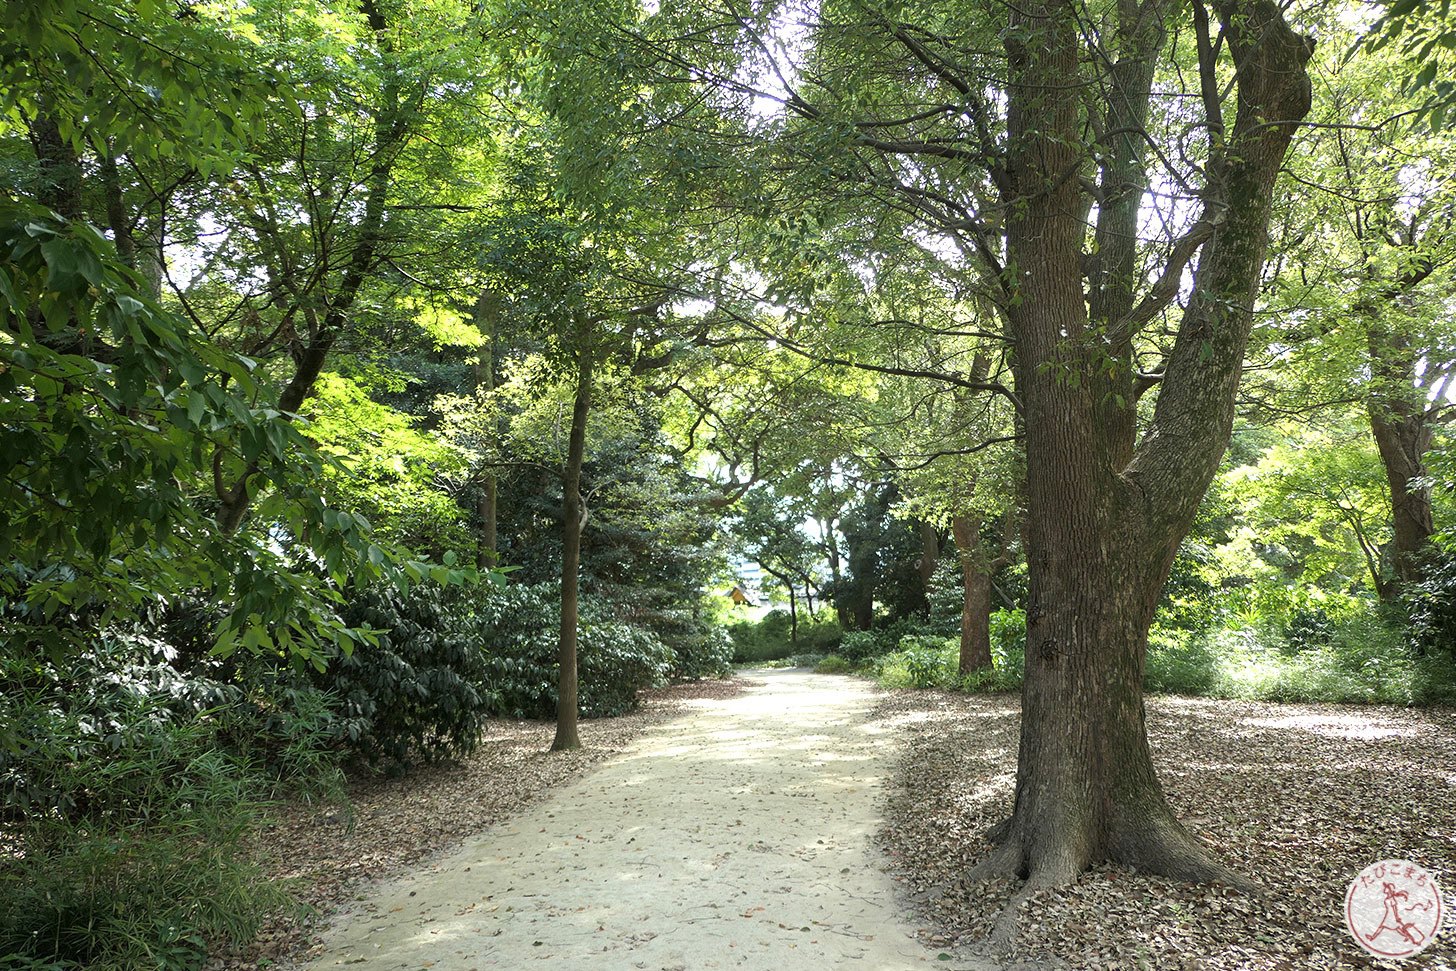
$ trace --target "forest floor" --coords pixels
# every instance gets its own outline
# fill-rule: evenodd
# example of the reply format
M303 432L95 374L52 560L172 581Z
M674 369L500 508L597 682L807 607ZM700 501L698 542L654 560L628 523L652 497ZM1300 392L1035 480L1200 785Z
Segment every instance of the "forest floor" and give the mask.
M1248 896L1223 887L1192 886L1110 867L1087 873L1075 885L1034 896L1020 913L1018 946L1034 959L1071 968L1239 971L1382 967L1419 971L1456 970L1456 918L1425 952L1408 961L1377 963L1360 949L1344 927L1344 892L1363 867L1383 859L1411 859L1436 875L1449 905L1456 905L1456 714L1449 710L1255 703L1159 696L1148 700L1148 728L1157 769L1175 811L1222 861L1262 885L1264 896ZM935 942L952 945L983 940L1015 890L1010 881L967 883L965 870L989 848L982 834L1010 813L1016 761L1020 704L1015 696L973 696L928 691L894 693L876 708L876 720L905 741L893 780L882 843Z
M493 721L480 751L467 760L355 783L349 808L291 805L263 839L302 897L332 921L325 927L279 919L250 951L214 963L214 969L257 968L293 957L310 968L513 968L540 960L601 969L798 968L989 968L979 943L1015 888L1006 882L967 884L962 875L987 847L980 834L1010 811L1019 710L1015 696L969 696L930 691L883 693L859 678L757 670L729 681L679 686L653 695L638 715L583 723L584 751L548 755L550 723ZM1261 882L1267 894L1254 898L1223 887L1193 887L1107 867L1088 874L1071 887L1034 897L1021 912L1018 967L1224 971L1380 967L1355 946L1342 925L1342 895L1352 875L1379 858L1411 858L1433 872L1456 901L1456 713L1371 707L1259 704L1169 697L1148 699L1149 732L1161 777L1178 814L1224 862ZM1411 971L1456 971L1456 928L1421 955L1397 966Z
M910 971L915 968L991 969L993 962L919 941L902 917L902 901L883 854L873 845L885 803L883 786L899 748L892 728L870 716L880 693L864 680L818 676L799 671L754 671L739 695L689 700L681 717L650 726L633 745L446 853L436 855L398 876L360 889L306 956L307 968L434 969L438 971L536 966L661 971L738 967L764 971L816 971L851 966L868 971ZM357 827L429 825L429 810L406 806L383 820L361 818Z

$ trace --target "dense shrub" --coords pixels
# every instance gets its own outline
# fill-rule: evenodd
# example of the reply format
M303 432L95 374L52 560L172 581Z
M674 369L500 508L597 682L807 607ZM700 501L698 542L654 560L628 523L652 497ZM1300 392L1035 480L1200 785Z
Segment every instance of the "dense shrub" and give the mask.
M349 656L334 658L323 672L314 673L314 683L332 694L339 723L338 732L350 747L373 763L385 758L401 764L415 758L458 757L475 749L484 720L497 703L488 685L488 666L479 627L470 620L468 606L460 592L422 583L404 594L392 589L372 589L354 598L343 615L351 626L367 625L379 631L377 644L362 645Z
M883 656L893 650L895 645L880 631L870 630L868 631L849 631L844 634L837 653L846 659L857 664L863 664Z
M1399 628L1366 611L1331 620L1328 642L1291 654L1283 637L1254 628L1227 629L1206 633L1154 629L1148 644L1147 690L1252 700L1413 704L1450 703L1456 699L1456 665L1442 657L1418 657L1411 650Z
M1155 626L1150 630L1145 671L1145 690L1149 692L1200 695L1211 691L1218 678L1217 659L1210 648L1211 641L1207 633Z
M1411 639L1417 652L1427 656L1442 655L1449 659L1456 659L1456 543L1445 546L1434 545L1427 550L1423 564L1423 578L1406 592L1404 599L1409 618Z
M989 619L990 646L997 687L1005 689L1019 686L1024 679L1026 639L1026 616L1023 609L1003 609L992 612Z
M1285 629L1284 639L1287 650L1294 653L1328 647L1335 636L1335 627L1327 611L1319 606L1301 605L1292 611Z
M788 658L796 649L790 640L790 618L787 612L782 610L772 610L757 622L744 620L728 625L728 631L733 643L733 662L738 663L750 663Z
M874 667L877 678L884 687L919 689L956 686L959 645L957 639L913 636L902 638L900 649L879 658Z
M494 693L493 703L498 712L512 717L549 718L556 713L558 670L557 658L560 617L560 589L554 584L515 585L489 595L476 607L475 622L485 645L487 674ZM635 709L641 689L664 684L677 658L651 631L612 619L608 606L590 597L581 598L578 638L579 704L583 717L615 716Z
M144 654L137 638L105 639L92 654L62 664L3 659L8 719L17 751L0 753L0 803L10 844L0 859L0 953L49 966L97 969L188 969L202 966L209 942L242 942L251 938L265 914L289 902L251 861L248 839L271 783L257 765L225 744L226 713L239 707L231 688L180 675L166 664Z
M674 680L697 680L726 677L731 673L734 654L734 642L728 631L722 627L711 624L698 624L697 630L671 644L675 659L671 673Z
M818 619L800 616L797 644L791 640L792 627L789 612L778 609L769 612L757 622L741 621L727 626L733 645L733 663L748 664L789 658L797 652L825 654L838 651L844 632L834 618Z

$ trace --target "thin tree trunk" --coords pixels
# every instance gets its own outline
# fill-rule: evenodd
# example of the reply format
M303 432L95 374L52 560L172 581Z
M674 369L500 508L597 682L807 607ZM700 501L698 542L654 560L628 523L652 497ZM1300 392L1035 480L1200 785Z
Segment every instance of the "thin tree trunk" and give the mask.
M787 584L790 601L791 627L791 644L797 647L797 632L798 622L797 599L796 590L791 580Z
M563 490L561 619L558 657L559 673L556 733L551 748L554 752L582 747L578 730L578 682L579 570L582 533L587 514L580 490L586 431L590 408L594 351L584 339L579 352L577 382L573 407Z
M385 210L397 154L408 134L398 67L390 64L381 86L381 105L374 124L375 134L370 166L365 183L366 192L357 238L335 292L322 295L327 311L305 339L300 337L290 349L296 368L276 403L286 420L298 412L312 391L334 343L346 327L361 291L376 266L376 257L384 242ZM242 472L229 480L225 475L223 450L216 451L213 464L214 490L219 501L218 523L225 532L235 532L242 524L252 504L251 483L261 466L256 461L247 463ZM384 52L392 55L386 31L387 21L373 0L360 0L360 7Z
M980 518L973 515L956 516L953 522L953 533L962 567L963 581L963 599L958 673L963 676L992 664L990 649L989 620L991 609L991 582L989 573L982 564Z
M500 295L491 291L486 291L480 296L475 309L476 326L487 339L480 349L475 370L476 391L489 393L495 389L497 348L500 310ZM483 569L497 565L498 559L498 545L497 528L498 477L488 467L484 472L476 511L480 524L477 540L477 566Z

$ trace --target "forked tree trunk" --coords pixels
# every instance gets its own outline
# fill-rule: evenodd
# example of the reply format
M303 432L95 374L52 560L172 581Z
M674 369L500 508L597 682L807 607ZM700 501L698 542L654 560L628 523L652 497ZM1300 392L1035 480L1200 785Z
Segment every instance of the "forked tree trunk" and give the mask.
M1433 431L1429 413L1430 403L1423 398L1431 391L1423 386L1417 373L1421 356L1404 337L1392 333L1377 321L1378 308L1364 308L1367 318L1367 344L1373 381L1366 411L1388 481L1391 497L1393 532L1390 554L1396 582L1375 585L1383 600L1396 600L1403 588L1421 578L1421 555L1434 533L1431 487L1426 482L1425 456L1432 444Z
M1086 168L1077 78L1083 54L1076 10L1058 2L1032 0L1012 8L1007 170L1008 266L1015 270L1008 320L1017 351L1017 385L1024 402L1027 494L1028 624L1022 725L1014 810L982 871L1028 876L1024 893L1069 881L1095 861L1112 861L1184 879L1233 879L1174 818L1152 766L1142 698L1147 633L1170 565L1228 442L1237 387L1264 255L1273 187L1294 129L1309 109L1308 42L1288 29L1274 0L1224 0L1215 4L1236 72L1237 115L1226 139L1221 112L1209 119L1213 140L1194 287L1168 359L1152 420L1136 449L1131 341L1145 318L1135 297L1142 277L1135 260L1144 145L1134 132L1145 124L1152 69L1167 40L1162 20L1180 8L1152 0L1124 6L1115 46L1120 60L1108 71L1108 127L1117 133L1105 148L1097 225L1100 267L1086 293L1083 282L1087 203L1077 174ZM1211 44L1204 65L1206 106L1218 100ZM1183 271L1173 257L1165 308Z
M958 673L963 676L991 666L989 623L991 608L991 579L981 560L980 517L972 515L955 516L952 529L962 567L963 581L963 598Z
M558 657L559 673L556 731L551 750L556 751L580 748L578 692L579 573L581 541L586 515L580 487L585 448L585 437L590 408L593 365L593 351L584 345L580 351L563 491L561 616Z

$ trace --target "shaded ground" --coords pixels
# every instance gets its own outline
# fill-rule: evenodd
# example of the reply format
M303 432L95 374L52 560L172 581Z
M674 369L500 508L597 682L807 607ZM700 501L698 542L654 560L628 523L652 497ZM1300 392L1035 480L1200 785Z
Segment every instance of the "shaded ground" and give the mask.
M1456 904L1456 717L1449 711L1248 703L1165 697L1148 701L1149 731L1158 770L1176 812L1223 862L1258 881L1268 892L1262 900L1221 888L1193 887L1116 868L1088 874L1073 886L1033 898L1020 920L1020 940L1036 957L1062 959L1069 967L1105 969L1270 969L1394 967L1424 971L1456 969L1456 930L1451 919L1433 946L1412 961L1378 964L1358 948L1343 926L1343 901L1347 884L1365 865L1384 858L1409 858L1434 872L1449 903ZM900 692L881 704L876 715L905 738L904 754L893 779L884 846L898 862L898 877L917 902L917 911L948 942L982 940L1015 888L1007 881L968 885L962 874L988 847L981 834L1010 813L1020 707L1017 697Z
M402 777L374 777L355 780L349 787L349 808L295 803L279 807L276 823L260 835L273 875L290 881L292 891L302 902L324 914L357 895L362 882L391 876L431 855L450 849L622 751L649 728L680 716L692 700L733 697L745 689L742 677L728 680L683 684L647 693L640 711L619 718L586 720L581 725L584 750L546 755L554 733L554 723L500 719L489 722L478 750L465 760L418 767ZM255 943L243 953L224 955L210 963L213 970L251 968L302 949L309 941L310 923L283 917L271 921Z
M895 888L871 842L881 822L881 776L893 763L896 746L886 727L866 717L878 693L863 680L764 670L739 697L691 702L685 717L652 727L629 749L447 855L373 888L337 917L309 967L478 969L536 967L679 970L735 967L789 971L851 966L864 971L904 971L918 967L986 967L973 959L956 959L921 946L897 915Z

